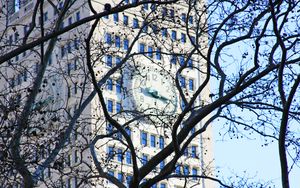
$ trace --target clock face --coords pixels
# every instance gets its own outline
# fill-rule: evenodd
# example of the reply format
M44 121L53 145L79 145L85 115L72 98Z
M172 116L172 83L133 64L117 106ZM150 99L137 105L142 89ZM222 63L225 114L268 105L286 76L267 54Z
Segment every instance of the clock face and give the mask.
M142 67L141 71L135 73L132 79L132 91L136 110L148 112L156 114L165 115L173 115L177 108L177 101L176 90L175 86L171 77L163 73L164 71L160 70L156 68L148 67Z

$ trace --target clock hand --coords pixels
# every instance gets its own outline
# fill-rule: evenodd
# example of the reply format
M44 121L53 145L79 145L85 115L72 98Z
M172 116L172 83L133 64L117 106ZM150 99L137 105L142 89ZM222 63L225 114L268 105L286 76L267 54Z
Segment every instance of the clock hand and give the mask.
M155 98L163 101L164 102L165 102L172 101L166 97L163 96L159 94L157 90L150 88L145 88L144 91L151 96Z

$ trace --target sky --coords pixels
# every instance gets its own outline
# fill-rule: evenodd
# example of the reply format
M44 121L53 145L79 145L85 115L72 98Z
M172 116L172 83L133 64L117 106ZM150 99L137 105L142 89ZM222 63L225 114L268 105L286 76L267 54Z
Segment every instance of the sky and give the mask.
M219 136L219 130L218 125L213 125L214 129L214 143L215 167L221 167L219 175L224 178L231 176L235 176L235 174L242 175L240 176L246 175L253 179L249 180L256 181L263 180L264 182L271 181L274 188L281 187L280 172L279 153L278 155L277 143L275 142L266 146L261 147L265 142L261 138L257 137L258 138L252 140L246 139L230 139L222 140L222 137ZM290 175L290 188L300 188L300 169L296 167L292 171Z

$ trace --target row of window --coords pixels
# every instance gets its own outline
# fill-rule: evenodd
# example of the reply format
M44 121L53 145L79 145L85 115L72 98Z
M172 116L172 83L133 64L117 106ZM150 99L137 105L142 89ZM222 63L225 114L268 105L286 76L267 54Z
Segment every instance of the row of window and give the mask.
M78 50L79 48L79 43L80 43L79 39L75 38L75 39L72 40L74 41L71 40L67 43L66 44L61 46L61 55L62 59L67 53L72 53L73 50Z
M122 163L123 161L124 156L125 156L125 160L124 162L127 164L132 164L131 153L130 151L123 151L123 149L119 148L111 147L113 146L108 146L107 151L109 161L110 160L117 160L118 162ZM116 155L116 159L115 158Z
M194 177L198 175L198 169L193 167L189 167L188 165L177 165L175 169L175 173L178 175L190 175L195 176L191 178L194 180L198 179L196 178L198 177Z
M179 31L173 30L169 33L167 28L163 28L159 29L157 25L153 24L149 25L154 33L158 34L160 29L161 31L161 35L164 37L171 37L172 41L176 41L179 40L177 33ZM135 29L140 28L140 24L138 19L137 18L133 18L132 23L132 28ZM186 43L187 41L187 36L185 33L181 33L180 35L180 39L181 43ZM129 18L127 15L123 15L123 25L128 26L129 24ZM113 18L114 22L119 22L119 15L120 14L116 13L114 15L113 13ZM143 32L148 32L148 24L147 26L144 22L142 25ZM118 42L119 36L116 36L115 40L116 42L116 47L119 47ZM195 41L195 37L191 35L191 39L194 43ZM108 18L107 16L106 18ZM190 18L192 18L191 16Z
M161 60L161 50L160 48L156 48L156 49L152 46L149 45L148 47L147 45L143 43L139 43L138 46L138 52L141 53L145 53L148 57L153 58L154 56L154 50L155 52L155 57L157 60Z
M193 91L194 89L194 80L191 78L189 78L189 79L182 76L180 76L179 79L180 86L183 88L187 88L188 90ZM185 82L188 82L188 89L187 87L187 83Z
M140 134L140 144L143 146L149 146L154 148L159 147L157 148L163 149L165 145L165 141L163 136L160 136L148 133L144 131L141 131ZM150 143L149 141L150 139Z
M116 128L115 130L111 124L107 124L106 129L107 134L111 134L112 132L116 130ZM122 136L121 132L118 131L114 136L116 138L120 140L122 140L123 136ZM128 127L126 127L125 130L128 136L131 137L131 129Z
M107 111L110 113L115 113L113 112L120 113L122 109L122 106L120 102L117 102L111 99L108 99L107 102Z
M121 81L120 79L118 80L114 80L110 78L109 78L106 83L106 89L110 91L114 91L115 89L116 93L121 93L122 91Z
M27 72L26 70L18 74L13 78L10 79L10 87L13 88L16 86L20 85L24 82L26 82L28 78L27 76Z

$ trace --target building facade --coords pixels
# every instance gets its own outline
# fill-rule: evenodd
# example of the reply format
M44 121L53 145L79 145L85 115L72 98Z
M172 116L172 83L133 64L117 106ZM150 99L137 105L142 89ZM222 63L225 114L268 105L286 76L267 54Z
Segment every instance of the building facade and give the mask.
M180 1L175 4L148 3L126 9L120 12L110 13L111 7L137 5L138 1L94 1L90 4L86 1L70 1L69 8L65 1L44 2L43 9L32 0L22 1L2 1L2 5L1 28L3 32L1 40L1 55L20 47L41 37L65 29L97 13L108 12L109 14L100 18L97 23L91 21L77 26L65 33L46 41L40 45L25 51L1 65L1 94L3 128L18 125L27 103L31 104L29 117L20 142L21 152L27 167L37 178L36 187L117 187L112 177L129 187L132 180L135 166L140 169L167 147L173 140L172 133L178 133L186 127L185 123L192 114L194 109L200 109L208 100L209 88L204 89L195 99L192 106L188 106L200 86L206 71L203 58L195 46L201 44L205 46L208 36L199 37L196 30L201 21L196 7L204 4L187 1ZM211 176L213 171L211 167L212 162L211 129L202 134L196 135L184 150L174 166L174 171L167 177L151 186L154 187L167 188L196 187L214 187L213 183L197 176L204 175ZM22 179L13 165L4 159L2 163L7 170L1 177L5 187L22 187ZM177 155L173 153L159 161L143 179L141 184L158 176ZM2 148L9 153L10 138L17 130L12 127L11 134L3 131ZM189 133L182 142L183 144L197 131L202 128L204 121L189 129ZM28 99L38 82L40 81L37 95L33 103L29 103ZM95 90L95 82L98 82L99 90ZM134 149L136 156L133 160L132 149ZM35 19L33 16L36 9L38 10ZM87 42L90 34L92 39ZM49 162L54 155L55 159Z

